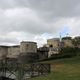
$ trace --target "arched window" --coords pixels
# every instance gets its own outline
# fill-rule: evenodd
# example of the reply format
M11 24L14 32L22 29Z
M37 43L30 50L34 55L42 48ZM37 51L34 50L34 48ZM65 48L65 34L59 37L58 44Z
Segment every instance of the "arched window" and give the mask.
M53 45L48 46L51 47L53 47Z

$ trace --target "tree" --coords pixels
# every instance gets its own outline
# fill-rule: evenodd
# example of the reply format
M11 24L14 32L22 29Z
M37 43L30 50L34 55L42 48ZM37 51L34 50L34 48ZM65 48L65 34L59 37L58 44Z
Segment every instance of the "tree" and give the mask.
M76 37L72 40L72 42L75 47L79 47L80 45L80 36Z

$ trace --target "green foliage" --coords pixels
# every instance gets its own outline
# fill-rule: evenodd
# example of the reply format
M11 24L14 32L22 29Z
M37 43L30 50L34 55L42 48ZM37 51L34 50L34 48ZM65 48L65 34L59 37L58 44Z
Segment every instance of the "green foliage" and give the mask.
M61 53L63 57L71 57L76 55L77 50L75 48L68 47L66 48L62 48L60 51L60 55Z
M73 45L76 47L78 47L80 44L80 35L79 37L75 37L72 41Z
M68 47L60 49L59 54L54 54L47 60L52 59L57 59L66 58L73 57L78 55L79 57L80 53L80 48L77 47L73 48L71 47Z

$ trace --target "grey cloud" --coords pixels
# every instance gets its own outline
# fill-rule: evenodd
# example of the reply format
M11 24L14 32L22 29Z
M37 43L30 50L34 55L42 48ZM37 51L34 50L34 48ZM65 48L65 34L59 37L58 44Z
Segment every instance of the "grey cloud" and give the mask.
M16 3L15 4L14 0L0 0L0 8L5 9L14 7Z
M5 9L18 7L27 7L27 2L28 4L27 0L0 0L0 8Z
M19 35L22 37L24 35L23 39L28 39L26 40L34 39L30 37L36 37L34 36L42 34L46 32L52 34L54 34L56 36L59 32L60 31L61 31L63 27L67 25L71 28L71 33L76 35L77 31L74 30L77 30L76 27L79 28L79 27L80 25L79 23L80 19L80 0L0 0L0 34L5 34L1 36L3 36L8 33L16 31L17 32L24 32L24 34L23 35ZM18 41L17 36L14 37L16 38L14 38L8 37L10 38L5 37L4 40L2 37L0 38L1 42L13 42L11 43ZM75 18L79 20L77 20L73 19ZM79 31L79 29L78 29L78 33ZM21 33L16 33L19 34ZM21 41L21 39L19 36L20 39ZM14 35L16 35L15 33ZM29 35L26 35L27 34ZM28 38L25 38L26 37Z
M5 9L9 8L22 7L29 7L34 9L44 16L46 15L46 17L49 16L56 17L54 16L58 17L56 16L61 17L66 17L67 15L67 17L79 15L80 13L80 7L79 9L80 5L80 0L0 0L0 8L4 8Z
M19 42L15 39L10 39L12 38L7 39L6 37L4 38L0 38L0 43L6 43L4 42L9 43L15 43Z
M4 32L18 31L22 31L34 34L41 34L45 32L53 32L54 30L54 34L57 30L57 27L54 26L48 23L47 23L40 18L37 14L35 14L37 13L32 10L26 9L28 8L22 9L24 8L20 9L22 8L19 8L15 9L11 9L5 10L1 10L2 14L0 15L2 15L0 19L0 29L1 27L0 32L6 31Z
M0 44L7 44L5 43L12 44L18 44L20 42L15 38L7 37L3 35L2 34L2 38L0 35Z
M80 0L0 0L0 8L6 9L10 8L23 7L27 8L27 7L32 9L36 11L41 18L46 21L52 21L55 19L53 18L59 17L57 18L62 17L69 17L80 16Z
M50 22L57 18L59 18L66 17L64 18L69 17L73 17L80 16L80 0L28 0L29 2L29 7L30 7L36 10L40 17L44 20L48 22Z

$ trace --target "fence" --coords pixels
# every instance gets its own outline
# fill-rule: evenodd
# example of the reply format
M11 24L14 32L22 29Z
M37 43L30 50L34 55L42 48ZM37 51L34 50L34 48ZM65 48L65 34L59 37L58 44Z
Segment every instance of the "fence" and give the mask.
M17 60L13 59L14 60L7 59L3 59L5 60L1 60L0 63L0 77L2 77L11 78L7 80L13 79L16 80L25 80L29 78L31 78L37 76L44 75L50 73L50 64L47 64L43 63L45 64L39 63L34 63L26 64L18 63ZM1 79L0 78L0 80L1 80Z

